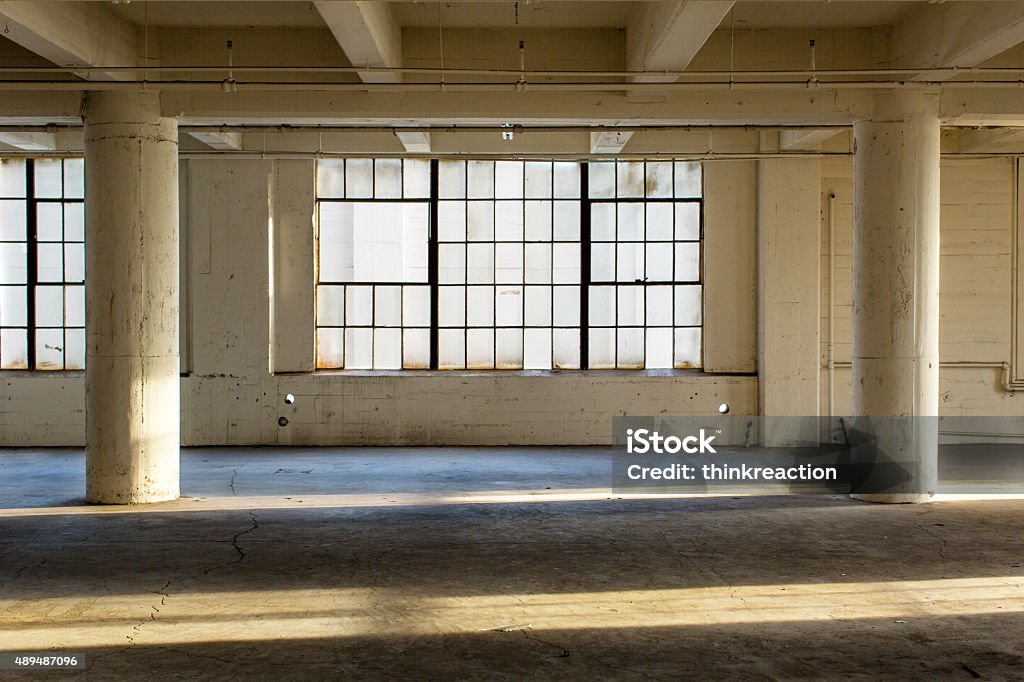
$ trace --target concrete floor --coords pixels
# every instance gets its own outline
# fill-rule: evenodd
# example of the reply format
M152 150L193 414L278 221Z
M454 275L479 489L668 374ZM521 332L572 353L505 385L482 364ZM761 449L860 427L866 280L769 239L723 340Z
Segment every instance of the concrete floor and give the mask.
M97 507L81 504L84 464L80 450L0 450L0 651L56 650L87 653L88 671L38 675L95 679L461 679L1014 680L1024 679L1024 498L1009 496L908 506L878 506L829 495L634 499L610 495L608 451L591 449L407 449L299 450L233 448L184 450L182 500L145 507ZM1019 446L944 448L945 474L956 479L956 462L982 458L1019 468Z

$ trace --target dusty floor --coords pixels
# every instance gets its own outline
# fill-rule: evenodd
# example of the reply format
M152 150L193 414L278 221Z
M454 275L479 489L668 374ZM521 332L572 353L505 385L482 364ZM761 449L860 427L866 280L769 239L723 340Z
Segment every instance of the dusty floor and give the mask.
M264 448L183 451L183 491L189 498L140 509L81 505L83 454L77 450L0 450L0 651L60 650L87 654L88 671L36 674L38 678L145 679L439 679L1024 680L1024 499L955 500L919 506L881 506L855 502L837 495L622 499L608 493L608 452L582 449L283 450ZM1019 448L961 449L958 454L985 456L1018 468Z

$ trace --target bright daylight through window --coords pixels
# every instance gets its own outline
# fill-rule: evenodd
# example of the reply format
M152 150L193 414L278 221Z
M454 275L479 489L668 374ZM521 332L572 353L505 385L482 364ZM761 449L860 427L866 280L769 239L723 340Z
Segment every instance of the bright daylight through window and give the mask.
M329 159L319 161L317 179L318 234L317 367L324 369L589 369L694 368L701 364L702 290L701 286L702 176L700 163L671 161L611 161L607 162L422 160L390 159Z
M0 369L72 370L85 368L85 326L84 184L83 159L26 159L0 158Z

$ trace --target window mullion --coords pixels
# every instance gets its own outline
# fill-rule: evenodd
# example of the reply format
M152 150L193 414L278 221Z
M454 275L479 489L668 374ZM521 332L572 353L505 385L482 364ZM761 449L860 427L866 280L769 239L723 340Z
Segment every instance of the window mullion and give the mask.
M580 369L585 370L589 368L589 292L591 276L591 206L589 188L589 162L581 162L580 173L581 202L580 213L581 274L579 319L580 331Z
M27 270L26 274L27 292L27 366L29 370L36 370L36 290L38 282L38 271L37 204L35 196L35 184L34 159L28 158L26 162L26 212Z
M439 161L433 158L430 162L430 189L428 235L428 280L430 287L430 303L429 368L436 371L439 366L439 222L438 218L439 210Z

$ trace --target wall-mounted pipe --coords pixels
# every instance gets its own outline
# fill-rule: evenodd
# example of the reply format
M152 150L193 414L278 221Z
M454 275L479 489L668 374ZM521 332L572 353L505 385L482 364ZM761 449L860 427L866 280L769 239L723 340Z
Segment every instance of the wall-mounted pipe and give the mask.
M827 273L828 305L827 318L827 340L826 351L827 373L827 414L830 418L835 416L834 401L834 373L835 369L834 354L835 320L834 312L835 296L835 217L836 195L833 191L828 194L827 220L828 242Z

